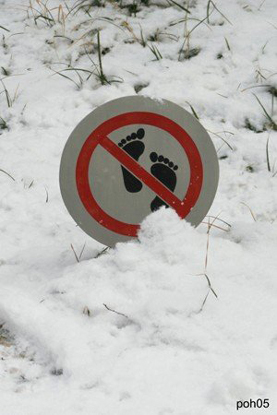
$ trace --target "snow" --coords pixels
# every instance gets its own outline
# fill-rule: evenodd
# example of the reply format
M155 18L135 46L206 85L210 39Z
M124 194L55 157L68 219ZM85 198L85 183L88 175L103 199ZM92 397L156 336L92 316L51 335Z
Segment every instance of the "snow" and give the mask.
M277 377L276 282L277 211L276 134L255 94L276 123L276 98L268 90L276 87L276 5L274 0L218 1L209 19L195 29L190 35L190 49L201 49L196 56L178 61L178 55L184 39L185 23L173 24L186 16L182 8L159 1L139 6L140 11L134 17L116 3L105 2L105 7L92 7L89 16L82 11L72 13L58 23L59 3L66 15L66 4L56 0L48 3L56 22L49 28L43 19L34 20L27 0L16 5L0 0L0 56L1 78L13 102L8 107L5 93L0 93L0 116L6 121L8 128L0 130L1 237L0 272L0 415L92 414L215 415L236 414L236 401L269 398L269 409L241 409L245 414L275 414ZM191 105L210 134L217 150L220 164L220 181L218 191L208 216L197 229L180 220L172 209L163 209L147 217L142 224L138 240L122 244L97 257L103 247L82 232L68 214L60 195L58 177L61 154L68 136L79 121L93 109L114 98L135 94L135 86L139 95L168 99L191 111ZM124 81L102 85L94 74L87 80L83 71L80 89L72 82L54 73L70 66L90 70L93 65L84 51L84 46L97 66L96 29L101 29L101 46L110 50L103 56L103 67L108 78ZM190 1L191 18L202 20L206 15L207 0ZM158 40L146 41L157 46L163 58L157 61L149 48L139 44L141 26L145 40L156 33ZM68 71L62 73L79 83L76 72ZM269 139L269 172L265 145ZM189 19L188 28L193 28L199 21ZM67 1L69 9L76 3ZM77 263L73 249L80 258Z

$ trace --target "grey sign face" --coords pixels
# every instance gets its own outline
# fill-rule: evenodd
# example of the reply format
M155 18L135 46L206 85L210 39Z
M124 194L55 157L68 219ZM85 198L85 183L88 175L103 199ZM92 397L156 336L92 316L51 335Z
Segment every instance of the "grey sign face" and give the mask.
M149 214L163 206L174 208L179 216L196 226L202 221L211 206L218 185L219 169L216 152L208 133L194 117L182 108L175 104L166 100L158 101L139 96L130 96L111 101L94 110L80 122L71 134L65 146L62 156L60 168L60 186L63 199L69 212L79 226L89 235L98 241L111 247L120 241L126 241L136 237L140 222Z

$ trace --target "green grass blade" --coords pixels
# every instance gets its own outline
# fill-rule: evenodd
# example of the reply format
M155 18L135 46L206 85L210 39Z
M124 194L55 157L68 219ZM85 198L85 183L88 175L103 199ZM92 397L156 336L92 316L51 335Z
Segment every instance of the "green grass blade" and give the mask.
M0 25L0 28L8 32L10 32L10 30L6 28L5 27Z
M177 2L174 0L167 0L167 1L169 4L172 3L178 7L186 12L186 13L191 14L191 13L188 9L181 5Z
M266 117L267 117L271 124L272 129L276 131L277 131L277 125L269 114L260 100L256 95L257 94L253 94L257 100L263 110Z
M271 168L269 154L269 143L270 135L267 140L266 147L266 151L267 167L269 172L271 172Z
M60 72L54 71L54 70L52 71L56 73L54 74L57 74L65 78L66 79L67 79L74 83L79 90L81 86L76 83L73 79L65 75Z
M7 175L9 177L14 181L15 181L14 177L9 174L9 173L2 169L0 169L0 171Z
M196 112L192 105L187 101L186 100L187 103L190 107L192 112L196 119L197 118L199 121L199 117Z

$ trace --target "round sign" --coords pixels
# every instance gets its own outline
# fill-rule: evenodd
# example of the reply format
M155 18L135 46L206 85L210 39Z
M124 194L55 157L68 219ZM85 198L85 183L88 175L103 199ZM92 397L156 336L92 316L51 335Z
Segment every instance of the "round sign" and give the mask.
M207 214L215 195L218 183L219 169L216 151L208 134L196 118L179 106L166 100L158 101L140 96L130 96L111 101L99 107L83 119L70 135L63 152L60 169L60 186L63 199L70 214L84 231L98 241L108 246L113 246L120 241L126 241L137 236L139 224L147 215L163 206L172 208L182 217L196 227Z

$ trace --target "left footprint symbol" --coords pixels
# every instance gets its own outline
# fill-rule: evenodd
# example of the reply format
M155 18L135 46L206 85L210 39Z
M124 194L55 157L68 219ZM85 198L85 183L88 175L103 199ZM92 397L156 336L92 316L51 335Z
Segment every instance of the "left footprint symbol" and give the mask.
M138 161L140 157L143 153L145 148L145 144L141 141L145 134L144 128L139 128L137 133L133 133L122 140L120 142L118 145L120 147L130 155L134 160ZM131 193L135 193L140 191L143 185L140 180L139 180L125 168L121 165L125 187L127 191Z

